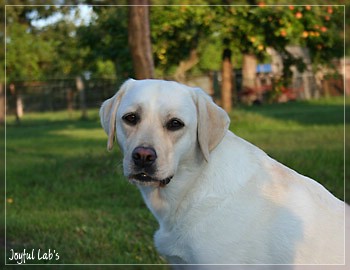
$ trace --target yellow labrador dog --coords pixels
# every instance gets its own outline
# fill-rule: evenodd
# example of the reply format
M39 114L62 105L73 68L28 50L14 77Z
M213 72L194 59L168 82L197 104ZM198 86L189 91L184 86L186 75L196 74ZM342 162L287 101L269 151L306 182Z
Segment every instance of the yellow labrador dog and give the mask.
M154 237L157 249L173 264L344 264L344 222L345 204L336 198L322 186L315 181L299 174L271 158L260 149L235 135L229 131L229 117L223 110L212 102L211 98L198 88L192 88L175 82L158 80L136 80L130 79L124 83L115 95L104 102L100 110L101 123L108 136L108 149L111 149L116 138L124 156L123 163L124 173L127 179L138 186L147 205L158 221L160 226Z

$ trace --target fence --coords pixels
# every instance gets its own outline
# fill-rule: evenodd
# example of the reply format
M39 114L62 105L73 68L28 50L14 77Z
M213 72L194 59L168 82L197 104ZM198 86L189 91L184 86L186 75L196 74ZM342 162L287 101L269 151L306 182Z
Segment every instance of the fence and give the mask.
M82 80L79 76L78 78L70 79L53 80L34 82L16 82L9 84L6 90L7 98L7 113L13 113L18 110L18 106L22 106L22 110L26 112L39 111L54 111L67 109L72 110L72 109L91 108L99 107L104 100L112 96L116 91L120 82L114 79L98 79Z
M95 108L100 106L103 101L110 97L115 93L122 81L114 79L95 79L83 80L79 77L71 79L52 80L35 82L15 82L8 85L6 90L7 96L7 113L14 114L20 117L22 112L44 111L71 110L76 109ZM292 84L286 88L291 95L296 99L303 99L316 98L321 96L336 95L341 95L344 93L342 76L335 78L329 78L316 83L314 75L306 74L302 76L298 76L294 78ZM263 94L273 87L268 73L261 77L258 76L254 81L255 86L248 90L243 87L244 82L240 73L236 69L233 87L233 98L238 96L238 100L245 103L253 103L255 99L263 102ZM204 76L189 78L186 84L200 86L219 101L220 99L220 86L221 82L220 77L220 73L215 73ZM291 97L282 96L278 101L285 99L286 101L291 99Z

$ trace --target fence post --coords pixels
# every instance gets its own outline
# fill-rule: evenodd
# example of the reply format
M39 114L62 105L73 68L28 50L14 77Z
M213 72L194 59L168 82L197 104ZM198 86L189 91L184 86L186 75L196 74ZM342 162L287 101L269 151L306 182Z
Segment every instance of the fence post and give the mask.
M21 118L22 118L23 114L23 104L22 99L20 95L16 89L14 82L13 84L12 82L9 86L11 94L14 96L15 106L15 110L16 122L19 123Z
M6 111L5 104L5 93L4 88L5 88L3 84L4 83L0 83L0 125L4 124L5 120L5 109Z
M222 107L226 112L230 112L232 109L232 75L233 71L232 69L231 54L231 50L229 49L224 49L223 53L222 62L222 78L221 95Z
M67 100L67 108L69 116L70 117L71 117L73 110L73 104L74 94L73 90L69 87L67 90L66 98Z
M86 119L88 118L87 113L86 99L85 92L85 88L84 83L81 77L79 76L77 77L76 78L76 87L79 94L80 103L80 107L82 111L82 115L81 117L82 119Z

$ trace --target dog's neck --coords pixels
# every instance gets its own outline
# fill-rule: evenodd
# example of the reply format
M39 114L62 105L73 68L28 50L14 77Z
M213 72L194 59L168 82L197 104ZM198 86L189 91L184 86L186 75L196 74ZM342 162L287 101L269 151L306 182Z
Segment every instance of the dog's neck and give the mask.
M182 168L177 171L170 183L164 187L140 186L139 188L146 204L158 221L161 226L169 227L174 223L179 212L185 211L187 207L191 207L190 202L193 203L193 199L189 200L189 196L194 196L194 191L192 187L196 186L196 182L200 179L204 170L198 168L204 168L206 161L202 158L193 158L191 162L185 162L178 168ZM195 164L192 163L195 159ZM189 164L193 166L186 166ZM202 155L197 155L197 157Z
M207 189L214 191L218 194L230 193L231 196L236 193L252 179L252 175L256 173L258 168L257 162L253 164L249 164L249 170L242 165L245 161L243 159L243 153L247 151L247 147L241 147L241 145L248 145L245 141L235 135L230 131L224 138L225 144L220 143L211 153L209 163L207 163L201 154L197 152L191 161L185 160L169 184L164 187L140 187L141 192L148 207L159 222L160 226L165 228L171 230L172 224L176 224L178 215L184 216L188 209L196 207L196 204L201 204L208 199ZM227 161L226 165L226 175L221 175L221 172L215 169L220 167L222 161ZM254 153L254 156L267 155L259 150L259 153ZM248 144L250 151L256 151L256 148ZM221 159L215 158L216 155L221 155ZM221 182L213 181L214 178ZM226 147L230 143L232 147ZM232 152L230 149L236 149ZM205 190L201 189L205 186ZM199 159L195 157L202 157Z

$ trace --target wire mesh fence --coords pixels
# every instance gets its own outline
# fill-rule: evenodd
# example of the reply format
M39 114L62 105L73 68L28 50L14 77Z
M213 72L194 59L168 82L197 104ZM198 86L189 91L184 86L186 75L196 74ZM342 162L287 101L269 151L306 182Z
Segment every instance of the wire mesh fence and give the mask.
M13 113L19 105L18 103L22 103L22 110L26 112L31 112L35 111L39 112L48 111L54 111L68 109L68 110L81 109L83 106L87 108L94 108L100 106L103 101L113 95L118 88L118 80L114 79L96 79L84 80L80 78L75 78L71 79L67 79L40 81L15 82L8 85L6 91L6 101L7 113Z
M86 109L99 107L103 101L115 94L122 81L115 79L101 79L99 78L86 80L81 77L76 78L39 81L26 81L9 83L6 88L6 114L14 114L19 117L25 112L38 112L49 111ZM328 78L318 82L312 74L302 74L304 75L294 77L290 85L283 88L276 102L289 101L287 100L318 98L322 96L344 95L343 79L342 76L335 78ZM252 87L245 87L247 78L244 81L240 73L236 71L233 81L232 88L233 93L232 97L239 102L254 104L255 99L261 102L266 101L266 97L273 93L274 87L272 77L268 74L259 75L251 82ZM221 87L220 72L209 75L205 75L199 78L189 78L188 83L190 85L194 84L201 87L214 97L220 103Z

